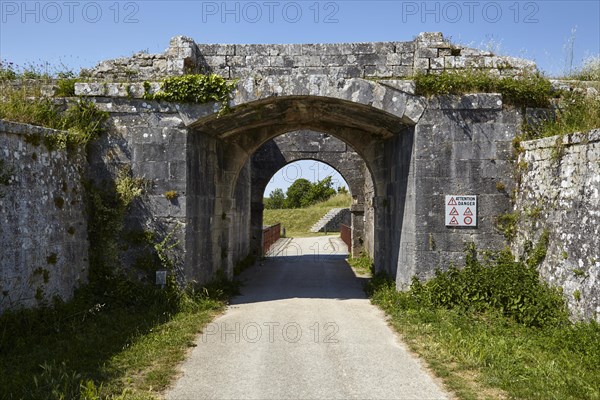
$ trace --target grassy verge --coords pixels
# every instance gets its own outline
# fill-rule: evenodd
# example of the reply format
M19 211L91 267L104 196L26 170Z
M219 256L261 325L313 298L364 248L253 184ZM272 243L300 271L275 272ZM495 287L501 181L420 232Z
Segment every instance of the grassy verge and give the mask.
M221 282L195 292L190 290L178 292L129 283L103 293L98 293L90 286L80 290L72 301L49 308L16 312L3 315L0 321L0 399L153 399L167 387L176 375L178 363L183 360L188 348L193 345L193 339L224 305L225 298L235 290L234 286Z
M363 253L358 257L351 257L346 260L352 268L358 275L367 276L371 276L373 272L373 260L367 254Z
M304 237L321 236L325 233L314 233L310 232L310 228L331 209L338 207L350 207L351 199L348 194L338 194L325 201L305 208L289 209L265 209L263 215L263 225L271 225L279 223L286 229L286 235L289 237Z
M408 292L397 292L393 282L380 275L372 280L368 288L372 301L387 313L393 326L402 336L411 349L423 357L434 371L460 399L491 399L504 398L527 399L600 399L600 326L594 322L573 324L569 322L558 292L539 282L533 266L513 261L505 254L480 262L470 254L465 269L439 273L425 284L415 281Z

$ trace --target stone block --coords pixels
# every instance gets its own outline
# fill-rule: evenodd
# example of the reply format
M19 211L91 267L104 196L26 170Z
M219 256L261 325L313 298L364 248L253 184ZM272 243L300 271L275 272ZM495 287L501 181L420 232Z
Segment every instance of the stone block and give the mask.
M437 57L435 58L431 58L430 61L430 67L433 69L443 69L445 68L445 64L444 57Z
M423 48L417 48L415 52L415 56L419 58L433 58L438 57L438 55L437 48L430 48L427 47Z
M391 53L386 55L386 64L389 65L403 65L403 57L401 53Z
M229 44L199 44L198 47L200 55L209 56L227 56L235 54L235 45Z
M415 58L414 61L414 68L419 71L423 72L429 70L430 66L430 62L429 58Z

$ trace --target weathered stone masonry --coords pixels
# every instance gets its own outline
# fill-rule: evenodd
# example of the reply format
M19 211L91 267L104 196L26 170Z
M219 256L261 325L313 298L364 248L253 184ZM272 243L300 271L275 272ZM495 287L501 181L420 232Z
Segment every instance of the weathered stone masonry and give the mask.
M55 296L68 301L76 287L87 281L88 265L88 250L87 227L82 182L87 166L83 152L69 153L63 150L48 150L44 144L44 138L59 133L54 130L20 124L15 124L0 120L0 157L3 161L5 171L11 174L9 185L0 185L0 312L13 307L31 307L51 303Z
M518 254L522 254L527 243L536 243L544 229L549 229L550 239L547 254L539 269L543 277L553 285L562 287L572 313L577 318L595 318L600 321L600 130L569 135L562 138L555 137L523 142L524 151L519 160L527 163L527 169L523 174L514 211L520 214L518 234L513 248Z
M518 58L496 56L490 52L455 45L444 39L441 33L422 33L412 41L396 42L321 44L197 44L192 39L179 36L172 39L168 50L162 54L137 53L134 57L105 61L89 72L96 79L149 80L153 78L195 72L213 72L230 79L237 78L291 75L327 75L333 78L375 78L408 77L417 72L434 73L446 70L471 69L482 69L499 75L512 76L525 69L536 70L535 63Z
M510 194L514 186L511 141L519 133L523 117L520 111L505 106L499 94L478 94L425 98L415 95L414 81L403 78L416 72L431 73L465 68L486 70L493 74L513 76L536 68L531 62L452 45L439 34L428 33L408 42L307 45L205 45L183 37L175 37L164 54L137 54L130 58L106 61L88 73L98 81L77 83L76 94L90 99L110 114L108 133L91 146L89 175L95 182L114 178L119 170L130 167L134 177L145 179L149 184L144 195L134 202L125 222L127 229L145 229L164 235L172 231L179 244L174 253L178 277L183 281L209 281L220 268L231 276L234 265L250 253L260 253L262 195L269 177L288 162L306 158L324 161L338 169L348 181L354 199L352 207L353 252L365 248L375 259L376 267L395 276L398 288L406 288L413 275L429 278L436 268L446 268L452 262L461 265L465 242L475 242L480 248L497 249L505 246L505 238L494 228L493 219L511 209ZM217 115L219 104L190 105L144 100L144 79L155 92L162 78L190 72L215 72L238 81L227 114ZM477 229L451 229L444 226L444 198L446 194L478 194ZM598 289L586 260L595 254L567 249L567 262L581 264L581 302L572 305L591 317ZM535 198L541 191L527 175L521 188ZM554 249L541 270L550 281L557 275L551 268ZM575 290L566 273L557 272L567 293ZM590 206L578 209L582 219L586 210L598 210L592 196ZM598 172L590 172L573 157L576 167L596 178ZM177 191L177 199L166 199L166 191ZM526 157L538 157L532 147ZM563 165L569 165L569 149ZM550 170L539 167L540 175Z
M364 185L352 191L360 194L353 209L354 248L363 246L373 254L379 267L395 275L400 288L408 284L412 275L429 276L435 268L447 266L449 260L460 260L465 240L487 247L500 247L504 242L491 223L493 216L509 209L508 195L496 191L496 174L506 175L511 140L520 128L520 113L504 108L499 95L473 95L427 100L414 94L414 82L395 78L419 72L436 73L446 69L478 68L498 74L517 74L535 67L533 63L449 44L440 34L421 34L413 42L315 45L201 45L182 37L173 38L170 48L162 55L138 54L131 58L103 62L90 74L109 82L77 84L75 93L91 98L114 117L113 141L122 143L124 158L118 162L131 163L135 174L158 183L142 204L154 220L146 220L142 225L179 221L183 275L189 279L206 280L220 267L229 273L236 262L259 247L262 188L255 185L274 172L272 163L256 163L263 147L279 135L306 129L338 138L352 148L364 163ZM158 88L157 78L187 72L214 72L239 80L231 104L231 113L218 117L214 105L186 106L134 99L143 97L145 86L134 81L148 78L152 92ZM442 195L450 193L479 193L484 210L476 230L465 231L449 230L443 224ZM178 187L181 194L176 214L162 192ZM101 143L94 164L110 166L116 161L106 159L106 143ZM176 161L183 165L184 148L186 169L179 168L176 176L171 172ZM161 126L165 118L173 127ZM389 78L376 81L363 78ZM128 83L109 81L127 79ZM169 154L179 157L175 162Z

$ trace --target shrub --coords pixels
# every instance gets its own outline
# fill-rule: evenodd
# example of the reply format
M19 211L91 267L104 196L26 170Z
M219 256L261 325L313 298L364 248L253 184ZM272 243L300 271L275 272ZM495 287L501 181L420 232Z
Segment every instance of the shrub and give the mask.
M596 128L600 128L600 97L589 97L577 92L570 92L563 95L556 104L555 111L556 115L555 119L542 123L540 127L536 129L526 129L526 139L532 139L576 132L585 132Z
M398 309L435 308L457 309L466 312L482 313L489 311L495 311L524 325L535 327L553 326L569 322L564 300L560 292L541 281L533 261L525 262L516 261L509 250L493 253L487 253L480 261L474 245L470 243L466 250L466 263L463 269L451 267L446 271L437 270L434 278L423 283L414 277L409 292L394 294L391 290L395 290L394 282L385 282L385 277L379 276L375 278L368 289L369 294L375 294L374 302Z

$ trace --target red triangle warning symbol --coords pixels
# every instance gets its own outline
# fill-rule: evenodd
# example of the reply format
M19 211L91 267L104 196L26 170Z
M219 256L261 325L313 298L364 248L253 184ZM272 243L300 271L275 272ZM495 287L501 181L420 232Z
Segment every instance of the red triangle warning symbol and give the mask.
M459 225L459 223L457 219L455 218L457 217L452 217L452 219L451 219L449 224L452 225Z
M467 207L464 213L463 214L463 215L468 216L473 215L472 211L471 211L470 207Z
M454 196L453 198L452 196L448 203L448 205L457 205L457 201L456 203Z
M456 208L457 207L453 207L450 213L448 214L451 215L459 215L459 213Z

